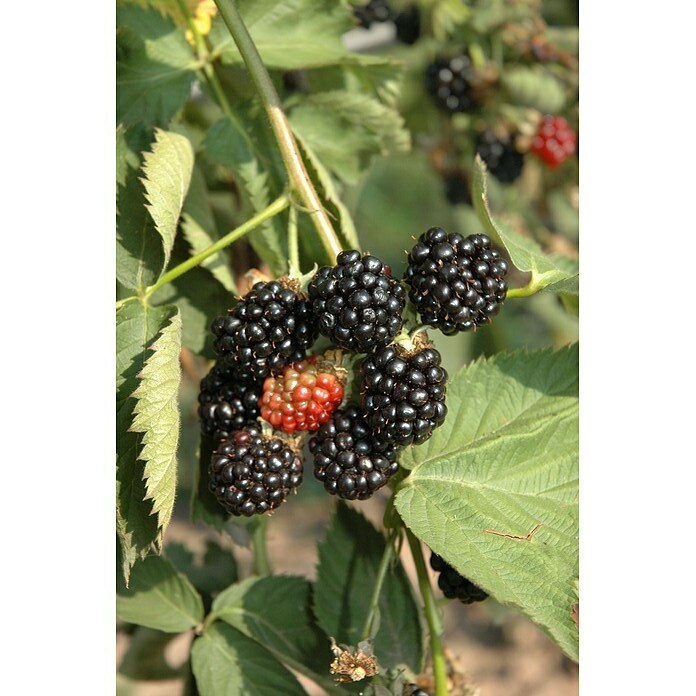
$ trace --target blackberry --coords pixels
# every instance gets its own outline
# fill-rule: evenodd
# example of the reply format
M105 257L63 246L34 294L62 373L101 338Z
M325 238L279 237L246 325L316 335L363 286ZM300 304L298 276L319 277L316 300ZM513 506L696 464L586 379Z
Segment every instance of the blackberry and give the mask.
M444 422L447 412L445 401L447 373L441 365L441 354L428 344L424 347L419 345L411 352L398 345L387 346L366 357L361 365L361 383L362 403L368 424L375 433L389 442L402 446L422 443L430 437L434 429Z
M456 233L449 234L439 227L433 227L421 235L409 254L403 280L410 286L409 295L423 322L438 329L447 335L470 330L487 323L498 313L507 293L508 286L505 277L509 267L498 250L493 248L490 239L485 235L479 234L466 237Z
M308 286L308 292L313 312L317 320L319 331L339 347L352 352L369 352L374 348L388 344L401 329L406 298L405 290L391 275L391 269L374 256L364 255L354 249L337 254L337 266L320 268Z
M462 170L454 170L443 174L442 178L445 197L450 204L455 205L464 204L471 205L470 187L469 182L465 174Z
M445 596L449 599L459 599L462 603L467 604L485 600L489 595L483 590L467 579L462 576L441 557L433 552L431 552L430 565L433 570L439 573L438 580L438 585Z
M396 27L396 36L399 41L408 45L412 45L419 39L421 32L420 12L417 5L410 5L398 13L394 19L394 23Z
M425 71L425 88L440 109L453 113L458 112L473 112L480 106L481 99L473 84L476 76L471 59L465 54L460 54L454 57L437 56L432 63L428 65Z
M309 439L308 447L314 458L314 474L316 479L322 482L326 491L341 498L349 500L370 498L399 469L396 460L397 448L374 435L357 406L351 406L343 410L336 411L328 422L324 424L314 436Z
M216 443L228 438L234 431L242 429L246 425L253 423L260 415L258 403L262 393L262 383L240 380L233 368L221 362L217 362L202 381L200 385L198 414L201 422L201 432L212 437Z
M247 426L232 435L230 439L220 443L212 455L209 467L210 489L227 512L235 516L260 514L276 509L286 498L288 494L299 486L303 478L303 465L298 455L280 439L265 440L257 426Z
M364 28L368 28L374 23L389 21L392 17L392 10L387 0L369 0L369 2L353 8L354 15L358 21L359 25Z
M226 364L234 368L237 379L245 381L258 380L294 361L303 359L317 336L316 326L309 303L291 289L278 281L257 282L240 302L224 316L216 318L212 324L212 331L216 338L213 347Z
M515 147L509 138L500 138L492 131L488 130L478 136L476 140L476 151L482 158L491 174L503 183L511 183L519 177L523 169L524 157Z

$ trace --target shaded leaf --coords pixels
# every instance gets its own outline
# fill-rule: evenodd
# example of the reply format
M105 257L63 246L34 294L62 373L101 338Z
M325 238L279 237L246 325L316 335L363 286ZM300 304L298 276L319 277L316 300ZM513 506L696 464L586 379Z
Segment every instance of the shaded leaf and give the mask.
M214 448L212 437L201 435L197 465L194 471L194 476L191 503L191 518L193 522L203 522L220 531L224 530L228 517L224 509L217 501L209 486L209 477L208 468Z
M142 626L138 626L132 635L125 655L119 667L119 673L133 680L160 680L175 679L183 675L183 668L173 668L167 661L165 657L165 650L173 639L175 634L160 631Z
M201 597L186 577L174 570L170 563L158 556L150 556L135 565L132 570L129 587L125 586L120 576L117 587L117 601L116 608L117 616L122 620L170 633L177 633L194 628L202 622L204 613Z
M199 691L206 696L248 696L252 694L266 694L294 696L307 696L305 692L292 674L262 646L234 628L222 622L215 622L207 627L201 636L195 639L192 649L192 666Z
M154 143L150 152L144 152L143 175L143 182L148 203L147 208L155 224L156 229L162 239L164 255L164 268L168 265L181 212L190 182L194 159L193 147L186 137L177 133L156 129Z
M511 95L515 104L522 106L536 109L542 113L555 114L562 111L566 100L564 88L558 80L546 71L537 67L513 66L502 71L501 80L503 85Z
M198 590L214 595L236 582L238 576L236 560L232 552L223 548L213 540L207 540L205 552L202 559L197 560L192 552L181 543L168 543L165 549L165 555L178 571L184 573Z
M578 344L556 351L546 350L529 353L499 354L488 360L479 360L457 374L448 385L448 417L426 443L405 449L399 463L412 470L397 492L394 504L405 523L426 544L464 575L501 602L517 607L548 633L570 657L577 659L578 632L570 617L578 572Z
M319 547L319 564L314 596L314 610L319 624L326 633L340 643L356 645L360 642L380 562L385 546L385 539L361 514L339 501L325 538ZM422 658L421 629L418 610L410 584L399 561L386 575L379 602L380 626L374 641L374 651L381 666L390 668L404 663L418 674Z

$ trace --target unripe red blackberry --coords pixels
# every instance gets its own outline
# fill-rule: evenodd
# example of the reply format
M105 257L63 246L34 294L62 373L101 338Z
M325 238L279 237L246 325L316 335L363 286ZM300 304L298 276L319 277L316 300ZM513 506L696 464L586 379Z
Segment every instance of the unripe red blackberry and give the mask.
M406 298L406 293L400 283L391 277L391 269L374 256L364 255L355 250L338 253L336 266L331 267L325 266L319 269L309 284L308 293L320 332L344 350L355 352L368 352L377 347L388 344L401 329Z
M210 487L216 498L229 514L240 516L250 516L267 512L275 509L284 502L288 494L299 486L303 479L303 467L301 459L288 445L278 438L268 440L262 437L258 426L246 426L218 445L212 455L209 467Z
M540 122L532 143L531 152L541 158L549 168L556 168L575 153L577 144L577 135L571 128L565 118L559 116L545 115Z
M212 324L212 331L216 338L213 347L225 363L234 369L239 379L248 381L261 379L290 363L304 358L307 350L312 346L317 335L316 324L308 302L294 291L279 281L257 282L240 302L224 316L216 318Z
M508 269L508 265L486 235L478 234L465 237L457 233L449 234L441 228L433 227L420 236L408 256L408 263L403 279L410 288L409 295L423 322L438 329L447 335L470 330L487 323L499 312L502 303L506 298L508 286L505 279Z
M481 97L474 85L476 76L472 61L468 55L462 53L453 57L438 55L427 67L425 73L425 88L440 109L451 113L475 111L481 105Z
M232 367L217 361L200 384L198 415L200 419L202 433L211 436L216 443L227 438L234 432L255 421L260 414L258 403L262 390L261 383L240 380Z
M396 460L397 448L374 435L357 407L352 406L342 410L336 411L331 418L309 441L308 446L314 457L314 475L329 493L348 500L366 499L372 496L399 469Z
M378 350L364 359L361 366L361 398L366 420L372 431L389 442L402 446L422 443L432 435L433 430L444 422L447 412L445 402L447 373L441 365L441 354L430 345L417 345L411 352L396 343Z
M433 570L439 573L438 580L438 585L445 596L449 599L459 599L462 603L467 604L485 600L489 595L483 590L467 579L462 576L440 556L432 552L430 559L430 565Z
M511 183L519 177L522 171L524 163L524 156L515 147L509 137L499 137L495 132L488 130L478 135L476 142L476 151L486 164L489 172L502 183Z
M258 402L261 412L261 417L277 429L287 433L303 431L314 431L329 420L331 415L341 403L344 393L343 382L330 363L314 355L304 360L285 367L281 376L266 378L263 385L263 393Z

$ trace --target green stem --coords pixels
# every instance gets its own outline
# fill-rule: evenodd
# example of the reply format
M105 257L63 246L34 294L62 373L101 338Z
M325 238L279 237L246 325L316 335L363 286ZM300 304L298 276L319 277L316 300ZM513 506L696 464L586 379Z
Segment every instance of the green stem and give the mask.
M238 48L262 101L268 117L288 175L292 189L296 191L302 202L310 212L310 216L324 246L332 262L341 251L342 247L326 212L307 172L289 123L282 109L280 100L266 68L236 6L235 0L215 0L216 5Z
M288 194L283 194L267 207L238 227L233 230L216 242L199 253L173 268L165 274L153 285L145 290L144 298L148 298L164 285L170 282L201 263L210 256L229 245L277 214L289 206L290 202Z
M289 210L288 231L289 262L291 274L299 277L301 274L299 258L298 230L297 215L297 207L291 206Z
M254 530L252 537L254 564L254 574L261 576L273 575L267 551L267 542L266 538L268 521L267 515L261 515Z
M373 634L374 624L378 609L381 592L388 568L394 556L394 541L399 532L399 528L393 528L389 536L378 568L377 575L370 602L367 616L363 627L362 636L362 641L375 636Z
M421 547L420 542L409 529L405 529L416 568L420 592L424 603L426 620L429 628L431 653L435 685L435 696L448 696L447 683L447 673L443 647L440 637L442 632L442 627L438 609L432 590Z
M509 289L507 293L507 298L516 298L527 297L535 294L540 290L539 277L533 273L527 285L523 287Z

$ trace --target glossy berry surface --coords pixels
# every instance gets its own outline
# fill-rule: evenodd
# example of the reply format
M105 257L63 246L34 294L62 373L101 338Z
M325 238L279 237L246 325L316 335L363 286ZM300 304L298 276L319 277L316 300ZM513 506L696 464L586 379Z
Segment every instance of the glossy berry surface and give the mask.
M199 404L198 411L202 433L211 436L216 443L228 438L234 431L242 429L246 425L253 423L260 415L258 401L261 395L261 383L245 381L239 379L232 367L218 361L201 381L198 399Z
M476 142L476 151L487 165L488 171L502 183L511 183L519 177L522 171L524 163L524 157L522 153L518 152L509 138L499 138L493 131L486 131L478 136Z
M368 352L377 347L388 344L401 329L406 299L406 294L402 285L391 277L391 269L374 256L362 255L359 251L351 250L339 253L336 266L330 267L326 266L319 269L309 284L308 291L312 309L320 331L336 345L350 352Z
M344 393L343 385L336 374L314 356L286 367L280 377L267 377L263 385L263 393L258 403L261 411L261 417L277 429L287 433L299 431L314 431L329 420L331 415L341 403Z
M314 458L314 474L316 479L323 483L325 490L331 494L347 500L363 500L369 498L379 489L386 484L388 480L398 469L396 458L397 448L386 443L374 435L358 408L352 406L342 410L336 411L331 418L309 441L309 449Z
M542 118L532 142L531 152L541 158L549 168L556 168L574 154L576 150L577 136L563 117L547 115Z
M438 586L445 596L449 599L459 599L462 603L467 604L484 600L488 597L487 593L467 579L462 576L441 557L433 552L430 558L430 565L433 570L439 573L438 580Z
M462 54L453 57L437 56L433 62L427 66L425 73L425 88L440 109L451 113L475 111L480 105L480 100L472 84L475 78L475 74L472 62L468 55Z
M447 373L441 365L441 354L432 347L425 347L409 353L397 345L389 345L366 357L361 366L361 387L362 403L367 422L372 431L389 442L402 446L422 443L430 437L434 429L444 422L447 412L445 402Z
M291 289L276 281L256 283L242 300L224 316L214 319L211 329L215 337L213 347L224 363L232 367L240 380L259 380L293 362L303 359L317 336L316 325L309 303Z
M465 237L457 233L449 234L441 228L435 227L421 235L409 254L404 280L409 287L409 295L423 322L438 329L447 335L470 330L487 323L498 313L507 293L508 285L505 279L508 269L508 265L486 235L472 235Z
M240 516L250 516L274 510L287 498L288 494L299 486L303 478L303 466L299 456L282 441L276 438L268 440L263 438L257 426L248 426L232 434L231 438L219 444L212 455L209 467L210 487L216 498L229 514Z
M369 0L369 2L359 6L354 7L354 15L358 21L359 25L364 28L369 28L374 22L386 22L392 18L392 11L390 6L388 0Z

